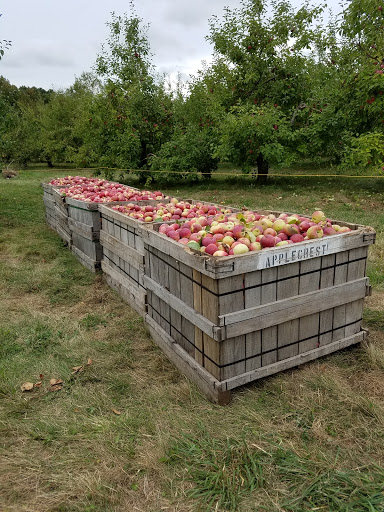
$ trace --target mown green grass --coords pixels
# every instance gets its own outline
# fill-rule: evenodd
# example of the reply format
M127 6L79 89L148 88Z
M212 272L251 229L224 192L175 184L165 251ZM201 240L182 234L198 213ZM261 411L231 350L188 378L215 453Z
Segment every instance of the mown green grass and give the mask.
M231 405L224 408L209 403L188 380L178 373L150 340L142 320L97 276L84 269L45 223L40 181L68 173L64 171L21 171L19 178L0 182L0 511L56 512L189 511L292 512L319 511L344 512L382 512L384 508L384 445L383 222L384 210L382 185L378 180L341 185L340 181L276 180L261 188L245 180L213 180L209 183L171 187L166 190L173 195L220 201L233 205L299 211L322 208L329 217L373 226L377 231L377 244L370 249L369 273L374 293L367 301L364 324L371 329L367 343L236 390ZM22 392L20 386L25 382L42 382L33 392ZM63 389L51 392L50 379L63 379ZM73 368L82 365L84 370L75 373Z

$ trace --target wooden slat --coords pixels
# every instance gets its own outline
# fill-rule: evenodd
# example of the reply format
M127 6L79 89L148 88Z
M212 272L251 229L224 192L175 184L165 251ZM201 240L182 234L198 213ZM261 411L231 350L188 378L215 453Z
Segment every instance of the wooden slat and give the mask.
M335 307L365 297L368 283L368 278L363 278L358 280L338 285L337 286L316 291L253 308L226 315L220 317L220 325L226 326L226 333L225 337L230 337L277 325L286 321L297 319L298 315L301 317Z
M229 379L220 383L220 388L223 390L230 390L248 383L303 364L314 360L357 343L362 342L366 336L366 331L360 331L360 332L351 336L305 353L275 363L267 367L263 367Z
M72 238L70 234L66 231L57 223L56 224L56 228L55 228L57 233L66 243L71 244L72 240Z
M118 294L137 312L144 317L146 313L146 291L140 287L135 285L115 271L115 270L104 261L100 264L104 273L104 277L108 284L117 291Z
M201 314L196 312L192 307L187 306L185 302L175 297L167 290L145 274L144 279L145 287L155 293L160 299L165 301L173 308L181 314L188 320L207 334L219 341L221 339L220 334L221 330L217 328L216 324L210 321Z
M124 244L119 240L112 236L102 230L100 233L100 241L101 245L106 247L113 252L118 256L127 261L131 261L136 263L136 267L144 265L144 255L140 254L134 249Z
M75 231L85 238L86 238L92 241L97 240L99 240L100 234L100 232L95 232L92 227L88 225L75 220L69 216L68 221L68 225L70 230Z
M198 313L202 313L202 286L201 288L202 275L199 271L193 270L193 304L194 308ZM195 344L194 357L197 362L203 366L204 362L203 353L203 332L199 328L195 326ZM177 295L177 297L180 298L180 294ZM170 287L170 291L172 294L172 290Z
M95 272L100 269L101 265L101 261L96 261L87 256L87 255L76 247L75 246L71 246L71 250L73 253L75 255L82 265L89 269L90 271Z
M216 404L223 405L228 404L231 398L230 392L219 389L220 383L214 378L203 368L184 350L169 336L161 328L152 318L146 315L145 320L149 331L154 341L165 354L172 363L185 375L196 384L203 394Z
M98 241L93 241L88 239L84 237L79 233L75 231L71 231L72 239L72 245L80 251L88 258L92 261L96 262L100 262L102 258L103 253L103 249L101 245Z

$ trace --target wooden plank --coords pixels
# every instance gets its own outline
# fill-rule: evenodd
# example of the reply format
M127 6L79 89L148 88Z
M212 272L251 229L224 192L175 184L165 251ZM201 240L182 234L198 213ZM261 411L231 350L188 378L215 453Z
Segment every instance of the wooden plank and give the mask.
M82 265L88 269L93 272L95 272L99 270L101 266L101 262L93 260L90 258L84 253L76 247L75 246L71 246L71 250L76 257Z
M112 236L102 230L100 233L100 244L106 247L113 252L118 256L127 261L131 262L135 264L136 268L140 265L144 265L144 255L140 254L134 249L124 244L119 240Z
M349 251L348 266L348 275L347 279L348 281L357 279L365 276L366 270L366 266L368 254L368 247L360 247Z
M299 339L301 340L298 346L298 352L302 353L316 348L319 341L319 312L317 311L312 314L300 313L299 324ZM323 258L314 258L314 259L300 262L300 276L299 293L304 294L317 291L321 286L321 270ZM324 303L328 303L326 299Z
M198 313L202 313L202 289L201 285L202 279L202 274L194 269L193 272L193 307ZM199 328L195 326L195 344L194 357L197 362L203 366L204 364L203 352L204 348L203 343L203 332ZM180 298L180 290L178 290L173 294L179 298ZM170 291L172 294L172 290L170 287Z
M288 298L299 294L299 285L300 263L293 263L290 265L286 265L278 268L277 277L277 288L276 295L277 300Z
M221 301L222 297L218 297L218 281L211 278L201 273L201 308L203 315L216 325L218 324L219 310L219 300Z
M345 336L347 337L352 335L361 330L362 319L363 315L364 303L364 298L359 300L355 301L346 304L345 315Z
M98 211L98 204L100 203L96 203L78 200L70 197L66 197L66 202L68 206L70 206L75 207L82 210L94 211Z
M289 264L343 251L346 251L357 247L371 245L373 241L374 230L368 227L359 230L326 237L318 240L310 240L277 248L265 249L261 251L248 253L243 255L217 258L207 258L206 265L206 271L208 271L218 278L223 277L220 273L220 267L225 265L228 270L233 275L254 271L259 269L268 268ZM148 233L150 238L153 233ZM230 264L234 266L230 270Z
M346 338L302 354L275 363L267 367L263 367L232 378L225 381L222 381L220 385L222 390L231 390L237 387L242 386L251 382L306 363L327 355L331 353L361 342L366 338L366 331L360 331L360 332Z
M303 261L300 264L300 274L299 289L298 294L303 294L314 291L320 289L321 277L321 270L322 258L317 258L309 260Z
M345 306L345 302L340 305L334 308L333 315L333 331L332 340L333 342L345 338L345 328L346 318L345 313L346 311ZM349 251L343 251L343 252L336 254L335 261L335 271L334 284L336 285L347 282L348 278L348 269Z
M220 354L220 365L222 366L220 372L220 381L245 373L246 369L246 364L245 360L246 356L245 335L226 339L219 344Z
M260 305L261 303L261 271L255 271L244 274L244 305L245 309Z
M244 309L245 305L244 288L244 275L238 275L225 278L217 281L217 289L220 297L215 297L218 302L218 310L220 315L222 315ZM204 279L210 279L209 277Z
M272 268L270 269L266 269L262 271L261 276L262 283L261 292L261 304L266 304L275 302L277 299L277 274L278 268Z
M220 383L215 379L169 336L146 314L145 320L149 331L154 341L173 364L177 367L179 371L196 384L202 393L213 402L221 405L225 405L229 403L231 398L230 392L219 389Z
M245 372L248 372L258 368L261 366L261 330L255 331L245 335L246 339L245 344L245 349L246 361Z
M80 222L73 219L69 217L68 220L68 225L70 230L76 232L85 238L92 241L98 241L100 236L100 232L94 232L92 227Z
M220 356L222 348L221 344L205 333L203 333L204 355L203 361L204 361L203 365L206 370L217 379L220 380L221 375L220 366Z
M57 233L66 243L71 244L72 240L72 238L70 234L68 234L68 232L63 229L62 228L57 222L56 225L56 231Z
M272 325L274 326L267 327L262 330L261 335L262 348L261 365L263 366L267 366L276 362L278 357L278 353L277 349L278 343L278 338L277 325Z
M102 258L103 250L101 244L97 241L93 241L88 239L84 237L76 231L72 231L72 245L76 247L80 251L91 260L96 262L100 262Z
M275 302L241 311L220 316L220 325L226 326L225 337L231 337L280 324L286 321L297 319L298 315L304 316L318 312L350 302L365 297L368 280L368 278L363 278L358 280L338 285L334 287L324 289Z
M299 323L299 318L283 323L277 326L277 360L282 360L295 355L298 353L298 344L292 345L293 342L298 341ZM299 286L301 277L299 277L301 263L297 262L290 265L286 265L278 268L277 296L277 300L285 299L299 294ZM263 366L264 364L264 356L263 358Z
M111 278L107 281L131 307L136 311L143 316L146 314L146 309L147 295L146 290L136 285L124 276L117 272L106 262L102 260L101 267L105 276Z
M189 306L183 301L175 297L167 290L145 274L144 279L145 287L155 293L160 299L165 301L173 308L188 320L207 334L212 336L214 339L221 340L220 334L221 330L217 329L216 325L201 314L196 312L193 308Z

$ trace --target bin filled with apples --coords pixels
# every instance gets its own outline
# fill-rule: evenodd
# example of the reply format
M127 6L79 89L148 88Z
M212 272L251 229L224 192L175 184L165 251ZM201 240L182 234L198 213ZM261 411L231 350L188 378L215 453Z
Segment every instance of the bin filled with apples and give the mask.
M60 194L63 196L86 202L99 203L129 201L162 200L166 198L162 192L158 191L139 190L125 185L98 178L89 178L78 176L69 176L50 181L51 186L60 187Z
M159 228L159 233L187 246L194 251L213 256L227 256L244 254L250 252L302 242L305 240L316 239L350 231L350 228L333 224L322 211L315 211L311 218L295 214L282 213L277 218L274 214L264 215L251 211L244 211L243 213L225 214L211 219L203 216L192 218L182 223L178 222L171 224L162 224Z
M141 222L149 223L153 222L185 221L198 218L207 225L207 219L214 220L214 217L232 214L234 212L228 207L221 207L217 205L208 204L201 202L184 201L172 197L168 203L163 202L156 205L146 205L141 206L137 204L114 205L112 209L137 220Z

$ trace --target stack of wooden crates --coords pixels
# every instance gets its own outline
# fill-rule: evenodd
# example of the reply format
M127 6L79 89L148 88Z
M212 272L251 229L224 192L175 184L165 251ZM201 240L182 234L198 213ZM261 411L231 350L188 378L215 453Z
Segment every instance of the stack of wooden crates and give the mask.
M340 225L348 226L352 231L316 240L230 257L213 257L195 253L184 246L158 233L159 223L146 224L115 211L108 205L96 205L66 198L69 210L68 225L71 232L72 249L85 267L95 270L99 261L106 280L145 320L153 339L180 371L196 383L203 393L214 402L225 404L230 401L232 390L247 383L318 358L361 341L367 336L362 326L364 299L371 291L366 274L368 247L376 240L373 228L336 221ZM44 197L47 210L52 207L52 199Z

